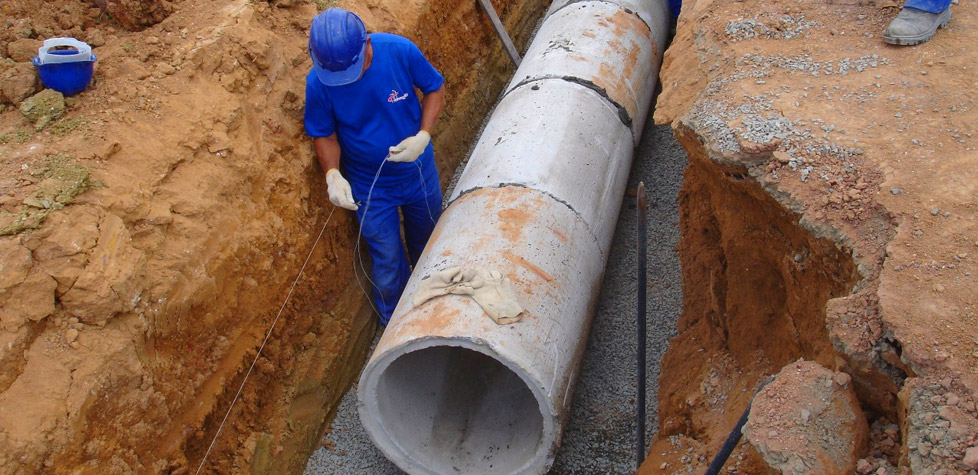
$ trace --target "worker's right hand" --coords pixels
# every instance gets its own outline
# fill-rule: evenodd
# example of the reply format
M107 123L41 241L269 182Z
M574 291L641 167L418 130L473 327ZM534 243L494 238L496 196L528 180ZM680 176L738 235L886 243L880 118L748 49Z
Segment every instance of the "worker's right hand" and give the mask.
M345 179L337 169L333 168L326 172L326 180L328 188L329 201L336 206L344 208L355 212L359 208L353 200L352 191L349 182Z
M388 160L394 162L413 162L423 153L430 142L430 135L426 130L421 130L416 135L406 138L396 145L389 148Z

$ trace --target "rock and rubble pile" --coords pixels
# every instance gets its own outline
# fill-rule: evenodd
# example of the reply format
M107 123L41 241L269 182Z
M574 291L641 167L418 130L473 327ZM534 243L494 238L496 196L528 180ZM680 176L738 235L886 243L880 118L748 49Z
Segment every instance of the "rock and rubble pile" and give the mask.
M784 474L799 475L813 473L852 473L866 448L869 428L851 384L851 379L846 373L834 373L812 362L799 361L784 367L774 380L755 396L748 420L743 429L744 436L762 455L769 465Z
M978 300L973 290L978 272L973 257L978 247L978 216L974 211L976 108L973 77L975 32L970 27L978 11L972 4L953 5L954 20L931 41L908 49L885 45L879 35L898 11L898 4L863 2L803 3L784 2L691 0L684 3L673 44L666 54L655 121L672 125L691 158L680 197L683 209L681 253L685 301L677 335L664 359L659 413L661 429L642 472L683 473L704 469L695 453L710 456L719 448L757 381L790 368L797 359L814 362L834 373L845 373L870 429L854 469L860 473L968 473L974 469L976 416L970 404L978 388ZM742 444L727 464L732 472L771 473L774 462L760 453L783 441L776 437L759 444ZM783 417L796 416L801 408L789 404Z

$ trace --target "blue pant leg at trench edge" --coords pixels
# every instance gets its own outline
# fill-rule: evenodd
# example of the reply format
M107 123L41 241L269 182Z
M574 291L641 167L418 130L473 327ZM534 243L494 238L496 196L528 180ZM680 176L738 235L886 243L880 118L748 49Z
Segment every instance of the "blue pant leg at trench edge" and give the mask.
M432 173L427 174L418 186L406 187L404 199L401 209L404 220L404 232L408 255L412 267L415 266L442 212L442 196L438 174L434 169Z
M904 6L906 8L908 7L936 14L943 12L949 8L952 0L907 0Z
M372 263L371 278L375 303L380 315L380 324L387 325L410 275L410 270L401 237L398 210L399 201L396 196L392 196L395 189L377 186L370 193L368 184L362 187L351 183L356 197L364 202L356 212L362 228L362 235L367 244ZM368 192L370 197L367 203Z

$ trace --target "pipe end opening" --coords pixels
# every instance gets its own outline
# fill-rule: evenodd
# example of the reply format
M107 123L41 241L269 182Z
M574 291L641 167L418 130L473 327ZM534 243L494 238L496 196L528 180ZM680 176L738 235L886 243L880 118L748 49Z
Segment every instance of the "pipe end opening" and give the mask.
M399 452L415 463L435 473L514 473L531 463L544 439L543 410L525 381L502 362L481 352L457 346L433 346L408 352L398 357L378 376L375 394L377 412L376 417Z

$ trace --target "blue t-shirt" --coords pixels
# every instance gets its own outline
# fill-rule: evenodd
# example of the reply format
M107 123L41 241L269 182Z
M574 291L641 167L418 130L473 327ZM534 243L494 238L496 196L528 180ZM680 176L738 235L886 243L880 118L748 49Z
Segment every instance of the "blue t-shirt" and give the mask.
M418 47L405 37L385 33L374 33L369 35L373 51L372 62L359 80L343 86L325 86L312 70L306 77L306 99L304 121L307 134L312 137L326 137L336 133L341 149L341 163L349 180L370 184L387 156L390 147L419 132L421 124L421 107L415 92L415 86L424 94L438 90L443 84L443 77L425 58ZM387 184L418 177L418 165L414 163L389 162L384 164L378 181ZM433 148L430 144L418 159L418 163L428 172L434 168Z

